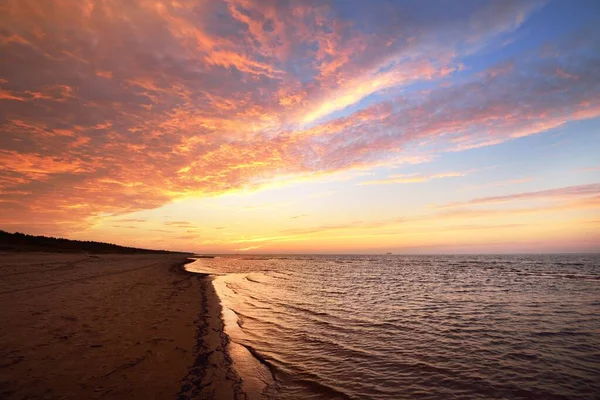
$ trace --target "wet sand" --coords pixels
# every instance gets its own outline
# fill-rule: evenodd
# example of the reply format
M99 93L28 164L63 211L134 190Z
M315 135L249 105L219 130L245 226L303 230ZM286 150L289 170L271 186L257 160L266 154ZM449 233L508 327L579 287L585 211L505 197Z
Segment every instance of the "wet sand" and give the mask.
M126 399L243 398L239 379L231 367L231 361L224 350L227 344L220 315L220 306L209 277L185 272L182 267L188 257L184 255L108 255L29 253L0 253L0 398L14 399L37 398L92 399L97 398Z

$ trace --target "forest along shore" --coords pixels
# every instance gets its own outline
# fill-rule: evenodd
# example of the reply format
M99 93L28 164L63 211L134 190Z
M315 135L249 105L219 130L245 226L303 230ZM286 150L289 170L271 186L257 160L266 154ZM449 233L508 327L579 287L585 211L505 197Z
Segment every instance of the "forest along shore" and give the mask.
M220 307L209 277L186 272L182 267L189 260L185 254L146 254L130 255L116 254L0 253L0 397L10 399L35 398L146 398L234 398L241 395L239 379L231 369L231 361L224 350L227 338L222 334Z

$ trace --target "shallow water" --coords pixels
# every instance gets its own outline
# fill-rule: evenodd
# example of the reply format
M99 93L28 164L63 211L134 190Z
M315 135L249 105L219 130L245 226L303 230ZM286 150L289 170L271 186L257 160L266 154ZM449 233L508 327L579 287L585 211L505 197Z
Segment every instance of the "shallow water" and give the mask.
M600 397L600 255L551 255L457 256L224 256L211 259L200 259L187 266L192 271L216 273L214 284L221 301L235 367L243 379L246 391L254 398L303 399L317 398L426 399L576 398L589 399Z

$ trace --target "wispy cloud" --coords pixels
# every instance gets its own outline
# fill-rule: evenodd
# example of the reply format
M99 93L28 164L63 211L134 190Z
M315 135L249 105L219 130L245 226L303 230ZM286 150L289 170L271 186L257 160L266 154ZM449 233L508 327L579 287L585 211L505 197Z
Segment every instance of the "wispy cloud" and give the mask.
M148 221L145 219L127 218L123 219L118 219L114 221L119 222L133 222L142 223Z
M277 236L247 236L236 240L232 240L229 242L233 244L242 243L257 243L266 242L286 240L292 237L289 235L279 235Z
M249 246L247 247L246 247L234 249L234 251L248 251L261 248L263 246Z
M165 225L173 227L184 227L186 228L192 226L193 224L189 222L185 221L168 221L163 224Z
M576 172L593 172L600 171L600 166L594 166L592 167L580 168L576 169Z
M442 173L430 175L408 174L400 174L392 175L385 179L379 180L369 181L365 181L358 184L360 185L370 185L393 184L419 183L428 182L435 179L437 179L456 177L463 177L467 175L466 173L458 172L445 172L447 173Z
M507 195L484 197L477 198L467 201L450 203L439 206L441 208L446 208L481 205L515 202L519 201L542 200L565 200L582 198L586 198L592 196L600 196L600 183L574 186L530 192L524 192Z
M462 188L463 190L470 189L478 189L495 187L499 187L517 185L527 183L532 181L532 178L521 178L519 179L514 179L499 181L495 181L482 184L474 185L469 185Z

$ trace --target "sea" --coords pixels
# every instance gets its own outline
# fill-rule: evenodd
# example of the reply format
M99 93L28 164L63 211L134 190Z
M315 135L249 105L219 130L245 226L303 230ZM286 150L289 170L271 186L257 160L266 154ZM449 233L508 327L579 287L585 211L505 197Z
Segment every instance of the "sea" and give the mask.
M221 301L223 318L234 368L243 380L243 389L251 399L600 399L600 255L270 255L252 256L232 255L198 259L186 267L189 271L213 274L213 285Z

